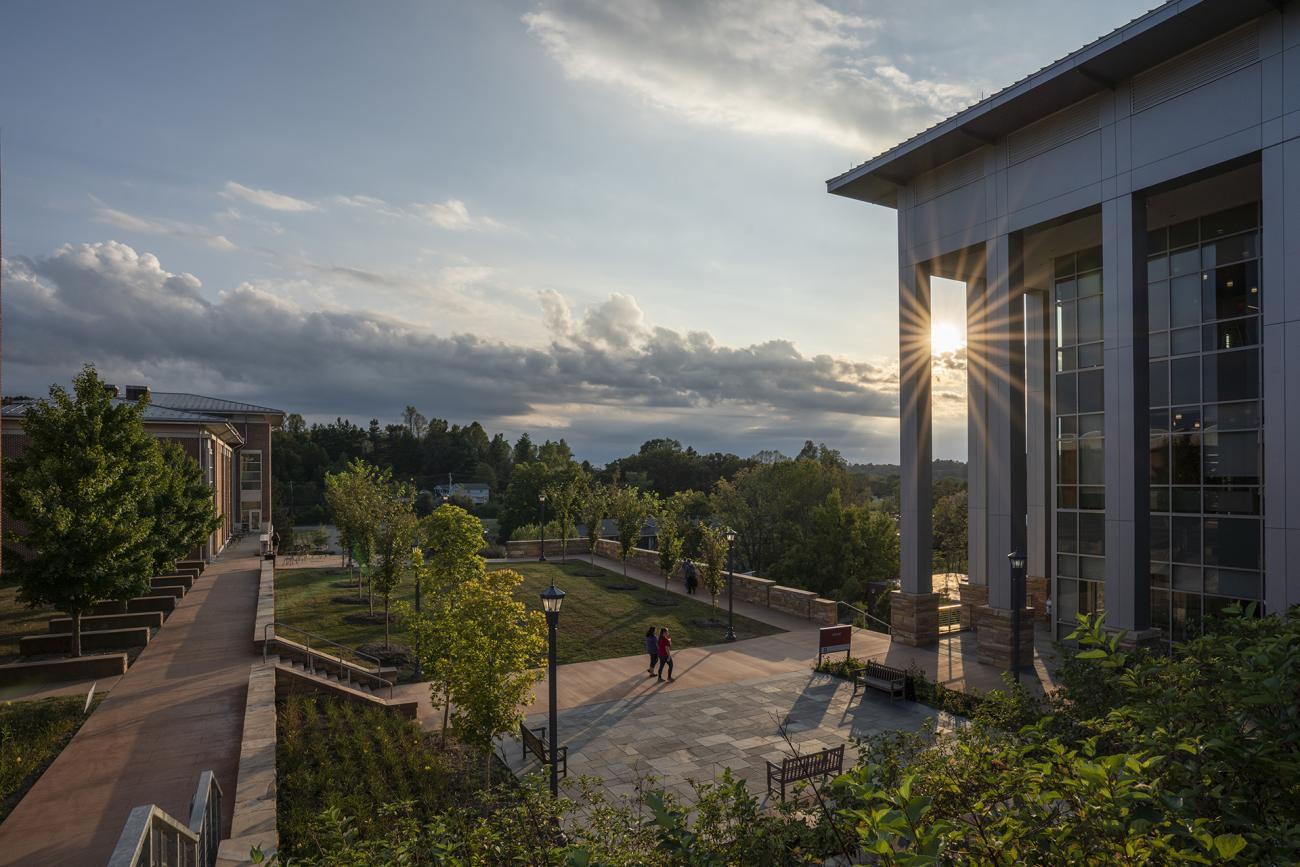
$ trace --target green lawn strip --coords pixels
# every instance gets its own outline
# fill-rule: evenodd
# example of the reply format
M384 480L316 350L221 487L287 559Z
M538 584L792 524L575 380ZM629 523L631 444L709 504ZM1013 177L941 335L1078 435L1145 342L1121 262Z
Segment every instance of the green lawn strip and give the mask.
M663 590L583 562L546 562L502 564L491 568L511 568L525 577L516 594L528 606L540 609L539 593L553 580L567 593L558 631L558 656L561 664L636 655L644 651L643 635L649 626L669 628L675 650L723 642L725 627L700 624L711 618L726 621L725 599L715 610L704 595L699 601L672 594L669 607L653 604L664 597ZM334 597L354 595L356 590L338 584L348 581L348 571L336 568L278 570L276 577L276 620L320 635L351 648L383 642L383 625L346 623L347 615L369 611L366 605L339 604ZM781 629L737 615L734 623L739 640L773 634ZM407 580L394 594L394 598L414 602L414 586ZM391 640L400 644L406 640L403 625L394 621ZM615 590L608 587L625 583L636 585L634 590ZM376 599L376 611L382 610L382 603Z
M376 811L380 805L410 801L416 817L429 818L455 806L470 806L485 779L483 761L453 741L448 749L440 748L437 734L422 732L418 725L386 710L324 697L293 696L280 705L277 762L278 827L283 855L307 855L312 848L311 822L323 810L334 808L355 819L359 839L371 838L388 830Z
M88 716L82 712L85 705L84 697L73 696L0 703L0 822L6 817L70 740ZM97 696L96 703L103 697Z
M566 592L557 633L558 656L560 664L629 656L644 652L644 633L648 627L667 627L673 640L673 648L676 653L688 647L718 644L724 641L725 627L700 625L711 618L726 622L725 597L716 609L711 606L707 595L700 596L700 601L675 595L669 597L674 604L662 607L653 603L664 598L664 590L632 579L625 579L618 573L577 561L562 563L550 561L501 565L519 571L525 578L516 595L531 607L540 609L539 593L552 581ZM780 628L737 615L734 622L738 640L779 633ZM607 586L626 583L636 585L635 590L610 590Z
M18 588L16 584L4 583L0 585L0 663L19 661L19 640L24 636L44 633L48 631L48 619L56 614L55 610L49 607L31 608L17 601Z

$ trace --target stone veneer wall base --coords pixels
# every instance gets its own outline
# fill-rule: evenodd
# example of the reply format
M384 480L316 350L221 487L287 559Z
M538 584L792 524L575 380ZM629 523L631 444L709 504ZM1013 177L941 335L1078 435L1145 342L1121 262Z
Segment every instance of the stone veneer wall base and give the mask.
M959 595L961 607L960 616L962 629L978 629L977 609L988 604L988 586L966 583L961 583L959 587Z
M1012 669L1012 610L983 605L977 611L979 630L977 649L977 662L991 665L1004 670ZM1020 663L1022 670L1032 665L1034 652L1034 613L1032 608L1024 608L1020 623Z
M218 864L224 867L251 864L250 851L257 845L265 855L270 856L278 849L276 758L277 728L276 703L276 657L271 657L267 662L254 664L250 669L244 722L230 836L219 843Z
M938 608L942 597L937 593L914 594L893 590L890 595L891 605L891 628L892 640L911 646L924 646L938 642Z

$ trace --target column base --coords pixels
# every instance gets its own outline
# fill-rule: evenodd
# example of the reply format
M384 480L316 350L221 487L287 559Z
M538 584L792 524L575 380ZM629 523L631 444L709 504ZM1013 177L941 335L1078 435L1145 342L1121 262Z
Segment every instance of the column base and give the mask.
M1034 609L1035 615L1035 620L1042 622L1048 622L1048 616L1046 604L1050 594L1050 579L1041 577L1026 577L1026 601L1028 606Z
M1157 629L1148 627L1148 629L1126 632L1120 642L1120 648L1124 650L1132 650L1138 647L1143 647L1155 644L1163 640L1163 634ZM1107 628L1105 632L1112 633L1120 631Z
M937 593L913 594L900 591L892 591L890 596L891 604L891 622L892 640L911 646L922 646L936 643L938 639L938 607L942 598Z
M959 595L961 607L960 615L962 629L978 629L977 609L988 604L988 588L987 584L976 585L976 584L965 583L959 585Z
M977 645L977 661L1007 671L1015 667L1012 655L1012 610L983 605L977 611L979 634ZM1020 620L1020 666L1022 670L1032 665L1034 648L1034 612L1032 608L1024 608Z

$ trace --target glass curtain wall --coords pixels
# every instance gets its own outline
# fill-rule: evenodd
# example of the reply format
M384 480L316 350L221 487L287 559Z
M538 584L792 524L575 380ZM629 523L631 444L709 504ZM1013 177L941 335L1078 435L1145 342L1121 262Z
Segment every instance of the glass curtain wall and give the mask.
M1057 621L1072 629L1077 613L1092 613L1104 608L1105 541L1103 313L1102 248L1098 246L1056 258L1054 265L1054 297L1056 322L1055 409L1057 462L1055 529L1057 600L1054 609Z
M1260 204L1255 203L1150 231L1148 271L1150 345L1150 561L1152 626L1162 631L1168 641L1180 641L1201 634L1203 621L1234 602L1261 601L1263 560L1260 324Z

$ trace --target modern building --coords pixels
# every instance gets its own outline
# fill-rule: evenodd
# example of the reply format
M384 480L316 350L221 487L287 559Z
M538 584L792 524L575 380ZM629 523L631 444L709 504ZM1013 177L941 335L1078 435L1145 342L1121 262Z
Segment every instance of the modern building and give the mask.
M1079 612L1105 610L1106 624L1139 640L1177 640L1198 632L1204 618L1239 600L1271 613L1300 603L1300 4L1259 0L1173 0L827 183L829 192L897 210L899 255L902 572L893 607L896 638L917 645L936 640L938 599L931 591L931 277L963 281L967 304L970 585L963 600L976 608L981 660L1009 665L1013 590L1007 554L1028 551L1029 601L1042 613L1050 596L1054 632L1064 635Z
M136 401L147 394L150 399L142 420L146 431L157 438L177 443L198 463L213 491L214 507L223 520L204 545L194 552L194 557L207 560L218 555L236 531L270 532L271 486L270 474L271 430L283 421L283 411L196 395L176 393L151 393L146 386L128 386L120 400ZM21 424L30 402L16 402L3 406L3 454L15 457L22 454L28 441ZM6 529L13 529L17 523L7 516L2 519Z

